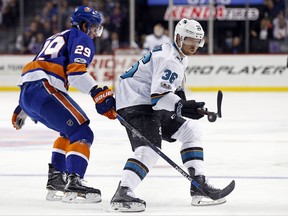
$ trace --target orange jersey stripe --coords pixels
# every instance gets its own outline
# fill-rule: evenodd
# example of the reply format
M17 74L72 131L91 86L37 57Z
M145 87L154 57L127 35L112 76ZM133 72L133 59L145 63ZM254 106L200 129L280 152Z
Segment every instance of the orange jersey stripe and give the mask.
M72 155L73 153L71 152L76 152L81 154L84 155L89 161L90 155L90 148L88 144L81 142L76 142L72 143L72 144L68 146L67 150L67 154L69 154L69 151Z
M87 70L86 65L84 64L74 63L72 63L68 65L67 70L67 75L71 73L84 72L88 71Z
M59 92L53 87L47 82L49 81L43 81L44 85L50 94L52 95L66 107L75 118L80 125L86 122L88 120L80 113L82 112L79 112L61 92Z
M61 65L49 62L41 61L34 61L27 64L22 71L22 75L29 71L32 71L37 69L41 69L45 71L48 71L55 74L55 75L60 76L66 83L66 76L63 67Z

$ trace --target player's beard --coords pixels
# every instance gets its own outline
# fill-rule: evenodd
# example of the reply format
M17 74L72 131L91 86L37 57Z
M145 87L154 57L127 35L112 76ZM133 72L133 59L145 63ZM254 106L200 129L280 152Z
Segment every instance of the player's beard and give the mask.
M183 54L188 55L186 56L193 55L197 50L197 48L195 47L194 48L190 48L184 50L184 52L182 48L182 50Z

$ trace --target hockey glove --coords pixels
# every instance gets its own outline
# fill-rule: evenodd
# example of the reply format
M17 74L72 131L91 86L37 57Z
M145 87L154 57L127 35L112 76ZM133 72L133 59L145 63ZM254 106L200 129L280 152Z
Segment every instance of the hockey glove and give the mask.
M114 119L116 118L114 112L115 114L115 99L113 96L113 92L106 86L103 87L103 88L96 86L92 88L92 89L90 92L91 96L96 104L96 109L98 113L107 117L110 119Z
M197 111L198 108L203 108L205 104L204 102L197 102L194 100L190 100L186 101L184 100L180 100L180 101L176 103L175 107L175 111L177 116L183 116L189 118L198 120L204 116L203 114L199 114Z
M186 100L186 96L183 88L179 87L178 87L175 92L175 94L181 98L181 99Z
M27 114L23 111L21 107L18 105L15 109L12 116L12 123L13 127L17 130L21 129L25 123L26 117L27 119Z

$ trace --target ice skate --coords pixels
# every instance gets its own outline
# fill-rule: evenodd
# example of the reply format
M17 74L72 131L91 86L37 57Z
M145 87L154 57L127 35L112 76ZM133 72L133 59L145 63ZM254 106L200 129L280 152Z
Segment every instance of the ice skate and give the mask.
M132 190L128 187L119 186L121 182L120 182L116 192L111 200L110 204L112 210L122 212L140 212L145 210L146 206L146 202L138 198L135 198L135 196Z
M223 198L217 200L213 200L206 196L193 185L191 183L190 193L192 197L192 202L190 203L194 206L200 206L217 205L222 204L226 202L226 200L227 199ZM214 192L222 190L220 189L214 188L213 186L209 185L207 181L205 176L201 175L193 177L200 185L202 188L210 192Z
M68 182L64 189L64 196L62 200L63 202L70 203L98 203L102 201L101 196L101 191L98 189L94 189L96 188L89 187L84 184L84 180L80 178L80 176L74 173L73 174L69 174L68 178Z
M63 196L63 192L66 184L66 174L59 171L54 168L52 164L47 164L49 165L48 178L46 188L48 191L47 195L46 196L46 200L53 201L58 201L62 200Z

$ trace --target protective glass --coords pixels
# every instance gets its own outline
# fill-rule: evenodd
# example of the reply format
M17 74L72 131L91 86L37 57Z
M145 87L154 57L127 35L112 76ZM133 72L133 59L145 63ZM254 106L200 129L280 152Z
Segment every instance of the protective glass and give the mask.
M90 31L95 35L98 37L100 37L102 34L103 30L103 26L102 25L96 26L98 25L94 25L90 27Z
M186 37L183 41L183 44L190 46L199 46L201 41L200 39L190 38Z

